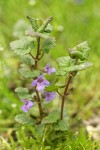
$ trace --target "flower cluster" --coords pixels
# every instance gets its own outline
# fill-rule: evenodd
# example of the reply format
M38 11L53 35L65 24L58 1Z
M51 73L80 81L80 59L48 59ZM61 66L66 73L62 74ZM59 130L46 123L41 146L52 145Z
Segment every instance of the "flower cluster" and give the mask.
M50 92L44 91L45 87L49 86L50 84L50 82L44 78L44 74L41 74L41 75L36 78L36 79L32 81L32 86L34 86L35 87L37 91L42 92L43 90L44 94L44 95L46 102L48 102L54 99L56 95L56 93L54 92ZM32 109L33 103L33 102L29 100L20 100L25 103L24 104L21 108L23 111L27 113L28 112L31 107ZM52 73L56 72L56 69L55 68L51 68L50 65L51 64L47 64L45 68L43 69L43 73L44 72L50 75Z

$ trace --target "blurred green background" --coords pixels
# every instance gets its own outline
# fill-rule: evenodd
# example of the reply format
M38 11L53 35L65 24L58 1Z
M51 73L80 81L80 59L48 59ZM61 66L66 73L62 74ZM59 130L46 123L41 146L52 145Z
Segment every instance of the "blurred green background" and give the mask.
M19 113L21 104L18 98L14 92L14 89L24 83L24 82L20 80L17 69L19 64L19 59L10 49L9 44L10 42L19 38L23 36L25 30L29 24L29 22L26 17L27 15L36 18L41 18L45 19L49 16L53 16L54 20L52 22L54 29L52 34L56 39L56 45L54 49L50 53L50 58L48 55L48 60L55 64L55 58L62 56L67 55L67 48L71 48L83 41L88 41L91 51L89 58L89 62L90 61L94 63L93 67L92 67L87 70L80 73L75 79L74 84L76 86L76 90L70 98L67 105L68 110L70 114L74 113L78 111L78 112L83 119L87 119L91 117L96 115L100 115L100 110L99 112L100 106L100 41L99 43L100 37L100 0L0 0L0 133L5 133L10 123L15 121L14 120L15 115Z

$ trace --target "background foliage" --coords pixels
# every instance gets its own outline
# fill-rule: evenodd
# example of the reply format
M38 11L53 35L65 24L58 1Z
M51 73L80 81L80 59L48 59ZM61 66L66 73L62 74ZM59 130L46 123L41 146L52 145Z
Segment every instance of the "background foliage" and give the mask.
M10 50L9 43L13 40L15 40L22 36L29 23L26 16L32 16L36 18L41 18L45 19L49 16L53 16L54 19L52 23L54 27L53 31L52 36L56 37L56 45L54 49L50 53L50 55L46 55L42 63L43 67L47 62L47 60L56 67L55 58L67 55L67 48L73 47L77 44L81 43L83 41L87 40L91 49L90 58L89 56L90 61L94 63L94 66L87 70L88 71L81 72L81 74L75 78L77 79L73 82L77 88L73 95L69 97L66 107L67 110L70 115L71 116L78 113L78 117L83 120L93 118L91 117L96 117L100 115L100 77L99 79L100 71L100 41L99 43L100 35L99 31L100 29L100 1L98 0L94 1L94 0L45 0L39 1L41 0L2 0L0 3L0 102L1 100L0 107L0 134L5 138L9 137L16 126L14 119L15 115L21 112L20 108L21 104L18 98L14 92L14 90L17 86L24 85L30 86L29 84L24 82L24 80L20 81L20 77L19 77L17 69L19 65L19 58ZM55 107L55 102L53 104ZM6 123L4 122L6 118Z

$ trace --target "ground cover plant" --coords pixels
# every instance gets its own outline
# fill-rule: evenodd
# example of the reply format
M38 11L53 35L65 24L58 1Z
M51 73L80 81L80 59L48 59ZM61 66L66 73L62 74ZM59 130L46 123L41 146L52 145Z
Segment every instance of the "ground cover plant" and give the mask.
M32 141L29 142L29 145L24 145L19 144L22 148L39 149L71 149L82 149L88 148L92 150L95 146L94 143L90 140L87 134L88 143L82 143L77 141L78 136L83 136L81 130L76 139L73 135L72 135L70 127L68 123L67 117L66 110L64 115L64 104L66 101L68 95L74 90L73 86L69 88L70 84L75 76L76 76L78 72L92 66L92 63L87 61L90 49L88 45L87 41L81 43L77 45L73 48L68 49L69 56L65 56L59 57L56 61L58 66L58 70L51 66L49 62L47 62L46 66L42 67L39 64L45 54L47 55L51 49L55 46L55 39L49 35L53 28L50 23L54 18L50 17L43 21L42 19L37 19L27 16L31 24L32 28L31 27L25 32L26 36L21 39L11 42L10 45L11 48L18 56L19 54L22 64L20 64L19 73L25 81L31 82L29 88L23 87L19 87L14 90L18 95L21 101L24 103L21 108L24 113L20 114L15 117L15 120L21 124L27 124L32 132L26 131L29 132L26 140L30 137ZM61 100L60 112L59 108L52 111L51 104L50 106L51 101L56 98L57 93ZM77 145L71 144L67 144L68 140L73 140L68 137L73 136L70 138L75 138ZM34 110L31 109L36 106L39 109L36 115L34 114ZM65 81L63 84L60 80L63 77ZM11 143L12 147L16 147L14 143L14 142ZM25 132L24 129L22 135L24 137ZM12 137L10 141L13 141ZM86 139L82 141L84 142L86 140ZM90 147L91 144L91 148Z

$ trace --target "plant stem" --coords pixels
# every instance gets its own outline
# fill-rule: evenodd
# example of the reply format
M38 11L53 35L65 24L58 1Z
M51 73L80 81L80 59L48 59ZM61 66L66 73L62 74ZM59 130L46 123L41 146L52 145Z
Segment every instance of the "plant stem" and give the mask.
M37 52L35 60L34 58L35 62L34 69L36 70L38 66L39 57L40 51L40 37L38 37L37 40ZM39 94L39 93L36 88L35 86L36 96L37 94L38 105L40 117L40 120L42 120L42 109L41 100Z
M61 117L60 115L61 119L62 120L63 120L63 116L64 106L66 95L67 97L68 88L72 79L77 73L78 72L74 71L70 73L68 79L67 83L66 83L64 92L62 96L61 110ZM74 65L76 65L78 61L78 59L76 59Z
M40 52L40 37L38 37L37 40L37 52L36 56L35 61L34 69L37 69L38 61L40 59L38 59Z
M66 83L64 92L62 98L61 111L61 120L63 120L63 116L64 106L65 100L68 90L69 85L73 76L70 74L69 73L69 77L67 83Z
M38 102L39 111L40 115L40 119L42 120L42 107L40 98L39 93L36 89L35 87L35 89L36 93Z

